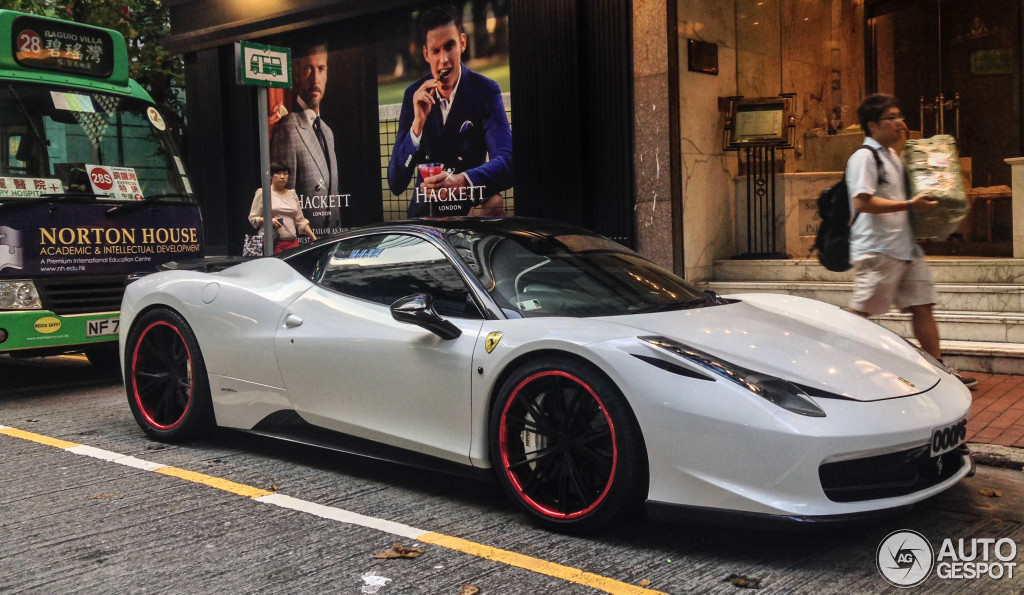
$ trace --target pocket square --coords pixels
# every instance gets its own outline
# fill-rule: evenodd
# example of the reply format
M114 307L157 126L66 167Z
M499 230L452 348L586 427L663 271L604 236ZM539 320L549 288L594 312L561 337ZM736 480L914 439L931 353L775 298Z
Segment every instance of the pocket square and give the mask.
M473 123L469 120L465 120L462 124L460 128L460 133L465 133L470 130L473 126Z

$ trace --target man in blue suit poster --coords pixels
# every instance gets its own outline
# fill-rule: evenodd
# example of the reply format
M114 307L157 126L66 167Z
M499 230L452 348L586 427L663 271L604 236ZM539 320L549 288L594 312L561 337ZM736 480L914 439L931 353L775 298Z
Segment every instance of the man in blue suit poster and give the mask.
M388 179L391 192L397 195L405 191L413 178L419 179L415 194L407 210L408 216L503 215L503 197L500 193L512 186L512 135L499 87L493 80L471 71L461 61L467 43L459 11L450 5L428 9L420 19L420 31L424 41L423 54L432 72L407 87L403 100L395 144L388 167ZM424 178L417 176L417 166L428 163L441 164L444 171L429 174Z

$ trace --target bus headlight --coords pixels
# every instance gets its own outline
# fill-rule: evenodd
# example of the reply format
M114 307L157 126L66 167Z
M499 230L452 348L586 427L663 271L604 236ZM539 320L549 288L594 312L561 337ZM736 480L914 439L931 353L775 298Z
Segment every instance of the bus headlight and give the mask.
M24 280L14 280L10 281L0 281L0 310L29 310L42 308L37 291L32 281Z

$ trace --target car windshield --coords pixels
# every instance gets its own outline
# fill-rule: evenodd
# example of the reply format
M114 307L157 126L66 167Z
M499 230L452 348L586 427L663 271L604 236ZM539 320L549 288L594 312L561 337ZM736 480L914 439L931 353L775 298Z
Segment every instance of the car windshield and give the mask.
M84 199L111 202L157 201L172 203L195 203L181 159L177 154L163 118L154 106L139 99L83 90L40 85L8 83L0 86L0 198L8 205L20 199Z
M697 288L611 240L583 233L552 236L526 232L491 233L486 231L460 229L447 231L446 236L498 305L511 317L549 317L553 316L592 317L664 311L712 305L714 301Z

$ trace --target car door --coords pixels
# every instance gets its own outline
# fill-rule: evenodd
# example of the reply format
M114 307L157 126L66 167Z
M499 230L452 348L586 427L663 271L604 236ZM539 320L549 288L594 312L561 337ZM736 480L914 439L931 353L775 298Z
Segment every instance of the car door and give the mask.
M379 233L341 240L322 257L316 277L319 283L288 306L276 337L276 351L290 400L300 416L315 425L462 463L469 461L472 362L483 320L462 276L440 248L423 238L411 234ZM388 306L400 297L427 292L434 298L435 309L462 331L461 336L446 340L419 326L394 320Z

